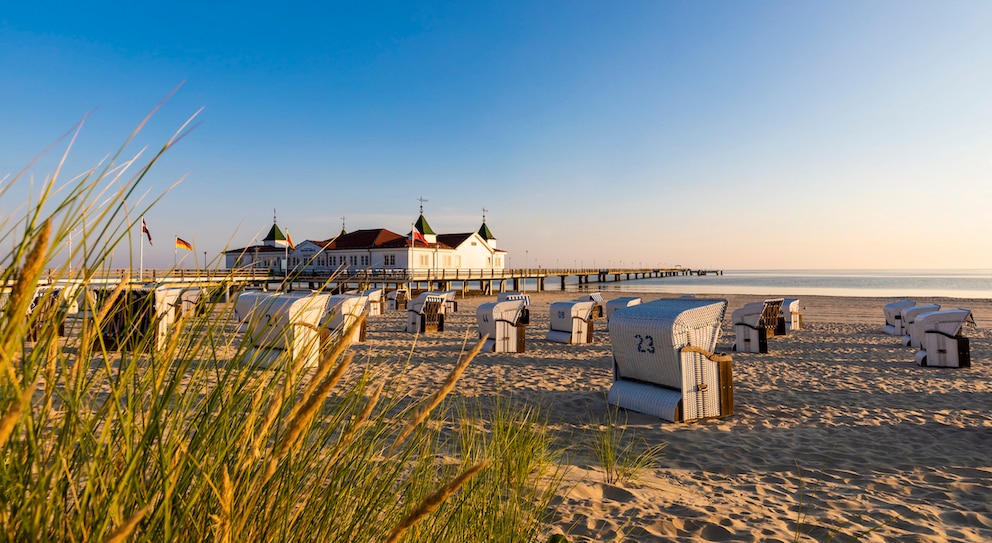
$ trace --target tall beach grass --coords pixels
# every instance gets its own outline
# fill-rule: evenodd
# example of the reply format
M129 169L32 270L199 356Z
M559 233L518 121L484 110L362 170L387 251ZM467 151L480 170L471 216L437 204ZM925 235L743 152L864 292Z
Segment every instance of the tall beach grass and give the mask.
M534 541L540 536L561 478L560 464L551 449L552 440L538 413L504 402L487 411L469 403L452 404L447 396L476 351L463 352L447 383L436 391L410 391L401 373L388 374L375 359L356 359L344 348L329 348L315 367L303 367L288 355L262 370L236 331L230 305L212 305L175 323L162 347L156 348L152 334L137 334L137 320L122 320L133 335L125 350L116 350L103 333L121 306L113 301L140 287L124 279L98 297L79 296L79 313L67 314L68 303L51 288L39 289L39 285L98 287L95 279L108 269L112 252L141 231L133 225L156 201L141 205L135 196L149 168L185 134L186 125L143 164L141 155L126 156L133 133L110 158L67 184L58 168L16 217L3 219L0 243L13 249L3 257L4 302L0 315L0 528L4 540L88 541ZM73 267L53 264L74 230ZM8 185L24 181L24 171L8 180Z

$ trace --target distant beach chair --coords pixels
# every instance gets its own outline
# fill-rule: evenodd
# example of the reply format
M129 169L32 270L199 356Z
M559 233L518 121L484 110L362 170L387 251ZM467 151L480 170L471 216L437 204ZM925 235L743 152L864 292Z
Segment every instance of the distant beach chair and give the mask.
M352 343L365 341L367 330L367 322L360 317L368 313L370 304L368 296L361 294L345 294L328 296L324 326L330 333L329 337L331 341L339 339Z
M520 324L529 325L529 316L530 296L519 292L504 292L497 295L497 301L511 301L520 300L524 301L524 308L519 319Z
M318 362L322 349L326 347L330 332L322 326L327 313L329 294L267 292L251 291L239 294L237 302L244 308L249 308L245 317L243 343L250 349L247 359L261 368L273 367L279 363L280 357L289 356L290 363L295 363L305 367L314 365Z
M444 298L446 307L446 313L450 313L457 312L458 308L458 303L456 298L457 292L456 290L447 290L445 291L438 291L432 292L429 294L440 296Z
M479 336L489 335L483 347L483 351L516 353L525 351L526 322L521 319L527 313L526 300L516 299L517 300L498 301L481 304L477 309L477 320Z
M405 309L407 305L408 297L407 291L402 289L398 289L387 292L387 310L398 310Z
M952 309L925 313L918 316L916 320L922 330L923 335L922 348L915 356L915 361L919 366L942 367L971 367L969 339L961 334L966 324L975 329L976 327L971 311L964 309Z
M369 289L356 293L365 297L368 299L368 316L379 316L385 313L385 300L382 289Z
M732 361L731 356L714 354L727 304L726 300L663 299L625 308L613 314L608 326L613 353L614 381L606 397L609 404L658 417L673 422L689 422L700 419L733 415L734 409Z
M123 290L107 311L105 320L100 323L99 334L104 346L111 350L121 350L140 351L149 347L155 350L162 350L166 346L172 329L181 319L194 311L200 301L200 290L181 287L163 287L151 288L139 286ZM109 299L112 289L102 289L96 292L98 306L102 309Z
M443 332L444 328L446 301L444 296L426 292L421 294L416 298L407 302L407 310L408 318L406 331L410 333L420 333Z
M803 327L802 316L799 299L795 298L784 298L781 310L781 317L784 321L786 331L790 331L801 330Z
M623 308L641 304L642 302L641 297L620 297L608 301L605 305L605 316L607 323L608 323L613 313L617 310Z
M883 311L885 318L885 322L884 333L895 336L901 336L906 333L903 322L901 313L904 308L915 306L915 301L905 300L890 303L883 306Z
M925 313L932 312L940 310L940 304L924 304L906 307L901 310L901 319L904 331L902 338L903 345L918 349L922 348L923 333L916 321L919 316Z
M579 300L565 301L552 303L550 307L550 329L546 337L547 340L561 343L574 344L592 343L593 333L593 326L592 315L595 305L594 301L586 299Z
M746 304L732 313L732 322L735 332L735 340L733 347L737 352L758 353L768 353L767 338L775 335L784 333L784 320L781 316L781 309L784 299L769 299L762 302L753 302Z
M605 300L603 295L599 292L588 293L588 298L580 298L583 299L587 299L594 302L593 312L592 310L591 318L602 318L605 314Z

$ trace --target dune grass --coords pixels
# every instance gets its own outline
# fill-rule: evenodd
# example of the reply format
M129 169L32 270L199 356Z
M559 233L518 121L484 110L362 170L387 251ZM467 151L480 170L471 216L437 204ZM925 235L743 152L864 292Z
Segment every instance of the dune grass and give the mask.
M534 541L546 523L561 472L540 414L505 403L487 412L466 402L454 410L446 397L477 350L461 354L444 386L425 395L406 388L402 373L389 375L377 359L354 360L345 348L330 348L315 367L303 366L288 355L262 370L235 330L230 305L212 305L175 323L162 348L156 348L152 334L137 334L138 320L113 313L122 306L113 302L138 286L123 281L97 298L79 296L79 313L67 314L69 304L56 290L99 287L94 280L108 269L113 250L141 233L133 224L150 207L132 203L142 180L161 155L183 137L185 126L144 164L138 155L122 159L130 139L104 163L63 186L57 170L27 204L23 217L3 221L0 243L13 249L3 259L4 302L0 314L0 525L5 540L92 541L488 541ZM134 333L126 350L117 350L104 333L115 319ZM52 265L73 231L73 267ZM59 288L37 289L50 281ZM23 172L7 182L20 182Z

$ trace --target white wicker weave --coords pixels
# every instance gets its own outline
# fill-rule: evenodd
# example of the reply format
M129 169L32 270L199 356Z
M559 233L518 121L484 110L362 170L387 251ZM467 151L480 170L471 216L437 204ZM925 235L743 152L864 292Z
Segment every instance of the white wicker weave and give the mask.
M652 414L671 421L688 421L721 415L719 365L701 353L682 349L691 346L712 354L719 338L721 322L725 314L727 302L723 300L666 299L628 307L615 311L609 323L609 333L614 355L614 384L608 396L609 403L637 411ZM683 411L678 413L679 404Z
M332 338L342 337L344 330L350 328L350 332L344 340L350 343L363 341L363 327L355 325L363 313L367 313L369 305L369 297L361 294L345 294L328 296L325 320L325 326L331 333Z
M268 367L288 351L295 362L305 366L317 364L321 346L320 329L326 313L328 294L262 292L252 293L252 309L248 312L243 341L254 351L249 359L264 367Z
M916 301L904 300L890 303L883 306L883 313L885 317L885 323L884 332L890 335L901 336L906 333L903 323L901 313L903 309L914 306Z
M590 300L571 300L573 301L553 302L550 307L550 329L546 337L547 340L564 343L581 344L590 342L592 338L592 312L595 306L595 302Z
M477 320L479 336L487 335L489 336L482 350L493 352L521 352L526 327L520 321L526 309L525 300L519 300L499 301L482 304L477 308Z
M918 349L922 348L922 331L916 324L918 317L923 314L940 310L939 304L925 304L906 307L901 310L901 318L903 325L903 335L902 340L903 344Z
M786 324L787 330L792 331L802 329L802 317L799 298L785 298L782 305L781 312Z
M916 355L915 360L918 365L936 367L965 367L970 366L970 348L968 339L962 336L962 330L965 325L975 326L974 319L970 310L962 309L951 309L925 313L916 317L916 322L923 331L922 348Z
M408 317L406 331L410 333L426 332L425 320L432 319L436 317L440 318L442 323L445 312L446 304L446 297L435 293L426 292L421 294L416 298L407 302L407 311ZM427 310L437 312L437 315L426 315Z

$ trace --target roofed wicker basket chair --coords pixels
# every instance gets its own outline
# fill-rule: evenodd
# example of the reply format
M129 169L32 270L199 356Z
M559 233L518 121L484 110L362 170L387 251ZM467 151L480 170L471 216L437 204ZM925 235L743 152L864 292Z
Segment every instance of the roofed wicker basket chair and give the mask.
M613 313L617 310L623 308L641 304L643 300L639 297L619 297L607 301L605 305L605 316L607 323L608 323Z
M108 303L114 304L107 311L105 320L100 323L99 338L94 337L94 341L100 340L105 348L113 350L140 350L150 347L155 350L161 350L166 346L171 329L184 317L194 312L201 302L201 290L196 288L176 287L149 287L137 286L132 288L125 288L114 300L110 300L112 289L99 289L94 292L97 306L101 308Z
M492 352L500 353L504 352L513 353L525 352L525 339L527 322L523 319L527 312L527 301L522 299L489 302L480 305L476 311L479 337L488 336L482 350Z
M613 314L608 326L613 353L614 379L607 398L609 404L658 417L673 422L687 422L707 418L718 418L731 415L734 411L732 359L728 354L714 354L727 304L726 300L664 299L620 309Z
M330 333L323 325L326 320L329 294L247 291L239 294L235 302L235 315L242 321L243 343L249 350L249 355L243 359L250 364L265 368L277 366L281 357L288 356L288 360L303 367L317 365L322 350L328 343Z
M407 313L408 317L406 331L410 333L426 333L443 332L446 306L446 298L441 294L426 292L421 294L416 298L407 302Z
M965 326L976 328L975 322L971 311L966 309L951 309L920 314L916 320L922 332L922 348L915 356L915 361L919 366L942 367L971 367L969 338L961 335Z
M803 315L802 317L800 302L798 298L785 298L782 303L780 316L784 323L784 329L787 331L794 331L803 329Z
M592 342L594 325L592 315L596 302L586 299L564 301L552 303L550 307L550 329L545 338L550 341L569 344L583 344Z
M735 334L734 350L738 352L757 353L768 353L767 338L784 334L785 324L781 314L781 308L785 299L779 298L777 299L770 299L760 302L753 302L746 304L732 313L732 322Z
M940 310L940 304L923 304L906 307L901 310L901 317L903 328L902 344L917 349L922 349L923 334L922 330L917 322L918 317L923 314Z
M905 331L901 313L903 309L910 307L915 306L915 301L905 300L890 303L883 306L883 313L885 317L885 323L884 332L889 335L898 336L904 335Z
M328 298L325 321L325 326L330 332L331 341L340 338L350 343L366 341L367 321L361 316L369 314L370 301L368 296L364 294L353 294L333 295Z

